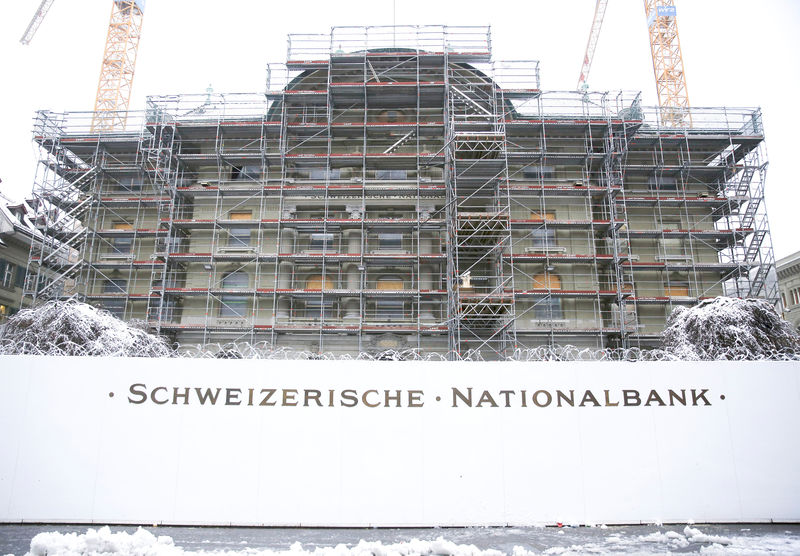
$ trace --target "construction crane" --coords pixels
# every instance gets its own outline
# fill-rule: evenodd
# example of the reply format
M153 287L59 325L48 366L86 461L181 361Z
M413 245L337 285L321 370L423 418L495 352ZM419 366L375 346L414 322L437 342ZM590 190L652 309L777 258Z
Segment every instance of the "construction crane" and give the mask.
M645 11L649 33L655 80L661 115L661 125L673 127L691 127L692 122L676 17L676 8L673 0L644 0ZM588 77L608 2L608 0L597 0L594 17L578 82L578 90L586 90Z
M656 86L661 112L661 124L674 127L691 127L692 123L684 69L680 44L674 0L644 0L645 11L647 19Z
M592 24L581 71L578 82L577 89L585 91L588 87L587 81L599 36L608 2L608 0L597 0L593 22Z
M29 44L39 27L45 16L55 0L42 0L20 41L24 45Z
M93 132L106 131L124 128L127 121L127 116L134 75L142 24L145 0L112 0L112 8L98 84L91 127ZM43 0L37 10L20 42L28 45L54 0Z
M142 23L145 0L113 0L111 14L96 96L92 126L92 131L104 131L124 128L127 120L128 108L133 82L139 42L141 35Z

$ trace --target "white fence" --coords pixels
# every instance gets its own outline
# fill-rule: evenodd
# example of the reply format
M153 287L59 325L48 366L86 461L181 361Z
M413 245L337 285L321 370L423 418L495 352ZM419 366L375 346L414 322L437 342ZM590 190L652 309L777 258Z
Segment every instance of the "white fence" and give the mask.
M33 522L343 526L525 525L557 523L722 522L800 521L800 452L797 429L800 418L800 362L659 362L465 363L64 358L0 356L0 522Z

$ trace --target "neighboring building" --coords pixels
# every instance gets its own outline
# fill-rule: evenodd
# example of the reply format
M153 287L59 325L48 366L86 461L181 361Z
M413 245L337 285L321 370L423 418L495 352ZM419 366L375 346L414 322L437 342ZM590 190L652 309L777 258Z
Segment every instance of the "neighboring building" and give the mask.
M25 202L15 204L11 200L0 194L0 327L4 324L8 317L18 311L22 306L23 289L27 265L33 236L37 233L30 218L33 214L32 210Z
M56 233L60 240L81 251L81 261L54 269L77 283L77 293L125 318L146 318L159 330L186 344L242 340L339 353L415 348L428 352L481 350L487 359L542 344L653 346L672 308L717 295L761 296L777 302L777 291L767 278L774 265L763 200L765 168L761 119L759 110L714 108L667 114L640 106L638 95L541 91L537 61L492 62L488 28L430 27L334 28L330 35L290 35L287 64L269 66L267 95L188 95L149 98L147 112L131 114L125 131L94 132L90 114L39 112L34 138L48 156L34 190L44 207L55 207L85 225ZM47 270L45 245L33 250L32 271Z
M800 329L800 251L778 260L776 264L780 296L783 309L783 317L787 320L792 323L795 328Z

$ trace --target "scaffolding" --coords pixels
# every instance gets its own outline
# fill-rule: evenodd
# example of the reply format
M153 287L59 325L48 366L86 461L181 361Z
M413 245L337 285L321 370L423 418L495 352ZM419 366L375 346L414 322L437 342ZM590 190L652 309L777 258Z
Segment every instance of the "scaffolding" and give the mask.
M34 189L41 239L32 248L24 294L30 299L77 296L127 318L145 319L155 329L187 345L246 341L341 353L410 349L464 354L478 350L486 358L504 358L516 349L545 344L648 346L656 342L671 308L718 295L777 299L772 251L763 198L766 166L759 110L691 107L691 127L677 127L654 108L642 107L638 94L541 91L537 61L493 61L488 27L402 27L338 27L323 35L290 35L287 63L268 65L266 94L207 94L149 97L145 111L129 114L124 130L92 131L92 113L38 112L33 135L42 155Z

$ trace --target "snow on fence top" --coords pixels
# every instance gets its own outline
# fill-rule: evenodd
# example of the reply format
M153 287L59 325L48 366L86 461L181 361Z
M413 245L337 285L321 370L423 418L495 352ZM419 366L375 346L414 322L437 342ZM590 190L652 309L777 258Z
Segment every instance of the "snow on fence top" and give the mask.
M449 360L482 361L481 352L473 351L459 354L434 352L423 353L416 349L350 354L317 353L273 346L267 342L191 345L172 345L164 338L148 333L146 323L139 321L123 322L104 310L73 300L47 302L34 308L21 311L9 319L4 329L0 330L0 355L161 357L297 360L302 359L336 360L341 359L403 361L444 361ZM677 307L669 318L660 349L620 348L586 348L552 345L514 350L508 361L636 361L709 360L800 360L800 337L790 324L782 319L770 304L760 299L719 298L704 301L692 308Z

